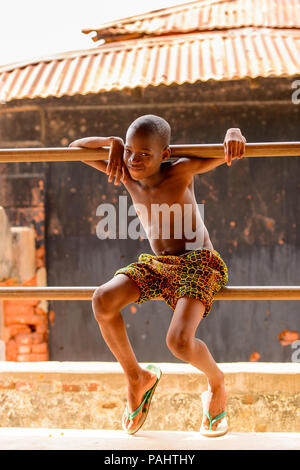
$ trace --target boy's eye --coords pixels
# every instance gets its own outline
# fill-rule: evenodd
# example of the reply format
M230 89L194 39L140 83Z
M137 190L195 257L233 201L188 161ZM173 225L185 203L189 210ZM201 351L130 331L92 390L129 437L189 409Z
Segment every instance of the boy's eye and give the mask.
M149 156L149 154L144 152L140 153L141 156ZM125 153L130 154L131 152L131 150L127 149L125 149Z

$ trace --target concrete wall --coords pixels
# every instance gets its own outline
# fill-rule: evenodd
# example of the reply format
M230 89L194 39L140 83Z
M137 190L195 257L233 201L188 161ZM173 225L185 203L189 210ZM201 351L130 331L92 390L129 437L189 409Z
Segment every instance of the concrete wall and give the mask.
M174 85L82 96L16 101L0 106L0 147L49 147L66 146L74 139L90 135L119 135L124 138L128 124L138 116L150 113L157 114L169 120L173 130L172 144L222 142L228 127L240 127L249 142L286 141L299 140L300 106L292 103L292 79L265 79ZM299 157L275 158L251 158L236 162L230 167L224 165L195 179L195 189L198 202L205 204L204 217L214 248L221 254L229 269L229 285L299 285L300 239L299 205L300 201ZM23 202L18 187L25 188L24 175L36 174L43 175L45 182L46 227L45 232L48 285L61 286L96 286L110 279L117 268L135 260L140 253L150 251L148 241L120 240L99 240L96 236L96 208L102 201L118 203L118 196L125 194L124 189L108 184L104 175L80 162L64 163L0 164L0 174L5 181L16 176L12 197L2 189L1 196L9 203L13 198L15 207ZM252 352L258 352L262 361L290 362L293 351L290 346L283 346L278 339L279 332L299 330L299 301L215 301L210 315L200 324L197 334L208 344L217 362L248 361ZM55 320L50 330L50 359L58 361L113 361L114 359L100 335L89 302L51 302L51 307L55 312ZM172 312L163 302L149 302L132 309L128 306L124 311L125 322L139 361L178 362L167 349L165 338Z
M0 415L1 425L5 427L79 429L121 429L121 422L127 399L127 387L125 377L119 364L91 362L87 363L53 362L30 364L7 363L1 366L0 381ZM300 433L300 422L296 417L299 412L300 388L300 364L286 364L246 363L224 364L219 364L224 373L227 395L226 411L231 432L275 432ZM143 430L199 431L202 417L201 393L207 389L207 380L203 374L190 365L159 363L162 372L162 376L154 394L149 413Z

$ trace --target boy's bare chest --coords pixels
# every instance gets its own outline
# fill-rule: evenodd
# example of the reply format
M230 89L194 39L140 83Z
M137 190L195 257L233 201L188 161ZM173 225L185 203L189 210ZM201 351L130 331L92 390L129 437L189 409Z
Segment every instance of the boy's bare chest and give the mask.
M129 191L134 205L143 205L147 208L150 209L152 205L160 205L165 204L169 206L175 204L184 205L182 204L192 203L194 200L194 194L192 186L189 187L183 184L171 184L169 181L168 183L159 185L159 186L152 188L142 188L137 185L133 190Z
M171 205L175 203L179 203L182 198L175 194L176 193L171 194L162 190L161 191L141 192L135 193L132 198L134 204L141 204L145 205L145 207L149 208L153 205L159 205L164 204Z
M136 191L130 193L132 198L133 203L136 212L141 221L142 225L146 228L157 223L162 224L164 219L168 225L173 220L181 220L187 204L191 206L191 213L194 213L196 208L196 203L192 187L183 186L177 184L172 186L168 185L147 189L140 188L138 187ZM162 215L157 217L158 212Z

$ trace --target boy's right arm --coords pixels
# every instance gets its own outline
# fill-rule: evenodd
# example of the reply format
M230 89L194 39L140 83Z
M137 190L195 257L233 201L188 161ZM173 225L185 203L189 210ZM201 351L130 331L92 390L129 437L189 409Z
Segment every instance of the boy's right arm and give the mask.
M115 185L118 185L121 180L125 184L126 175L123 162L124 144L123 140L118 137L88 137L76 140L70 143L68 147L80 147L93 149L97 149L104 146L110 146L109 155L109 160L83 160L81 161L109 175L108 181L112 182L115 176Z

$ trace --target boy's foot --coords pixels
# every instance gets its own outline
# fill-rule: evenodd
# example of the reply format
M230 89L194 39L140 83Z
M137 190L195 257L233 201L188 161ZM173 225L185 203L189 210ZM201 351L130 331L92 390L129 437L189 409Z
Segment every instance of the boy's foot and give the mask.
M148 392L156 383L158 378L155 372L153 372L148 369L142 369L141 375L137 380L133 382L129 382L128 387L128 394L127 398L128 410L129 414L131 414L140 406L143 401L146 392ZM143 413L141 409L135 417L128 420L125 409L123 416L123 423L126 429L129 433L133 431L137 426L141 418Z
M226 403L226 398L225 385L223 380L219 385L213 388L212 387L208 390L212 393L208 411L210 416L212 420L220 414L225 411ZM207 430L211 429L212 431L216 431L218 424L222 421L222 417L212 424L210 429L210 422L207 416L205 415L203 423L204 428Z

